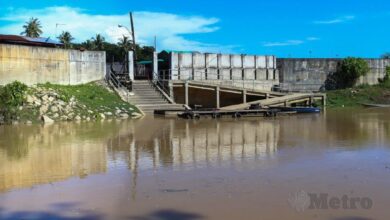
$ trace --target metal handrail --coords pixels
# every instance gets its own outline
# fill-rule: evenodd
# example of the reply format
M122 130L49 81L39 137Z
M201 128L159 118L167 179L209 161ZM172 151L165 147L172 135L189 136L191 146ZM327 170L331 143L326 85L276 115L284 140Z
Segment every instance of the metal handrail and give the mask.
M126 99L128 103L129 101L129 97L130 95L127 87L123 86L119 79L116 77L114 73L110 70L109 74L107 75L106 75L108 79L106 79L107 81L112 83L114 87L118 89L119 90L121 90L117 92L119 93L120 91L124 91L125 93Z
M169 81L167 80L165 80L160 77L159 76L156 72L153 72L153 76L152 80L149 81L153 83L152 84L158 91L159 89L160 94L171 103L173 104L176 102L167 94L170 94L169 87L165 85L167 83L164 83Z

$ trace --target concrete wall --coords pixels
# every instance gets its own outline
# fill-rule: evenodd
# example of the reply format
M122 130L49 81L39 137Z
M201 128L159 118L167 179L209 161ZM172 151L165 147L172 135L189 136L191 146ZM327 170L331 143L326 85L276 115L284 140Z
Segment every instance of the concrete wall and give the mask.
M0 44L0 85L4 85L16 80L17 80L29 85L48 82L56 84L71 85L80 84L103 79L106 72L106 57L105 52L91 51L86 51L68 50L53 48L35 47L16 45Z
M336 72L338 63L342 61L342 59L293 59L287 58L289 59L277 59L277 67L279 71L280 85L283 90L294 91L318 91L325 86L324 84L329 74ZM383 78L385 74L385 70L386 66L390 66L390 60L382 59L366 59L370 68L370 72L366 76L362 76L358 81L358 84L368 84L373 85L378 83L378 78Z
M236 55L231 54L189 53L171 53L170 61L171 77L172 80L183 80L212 81L219 84L224 84L248 88L263 89L270 90L275 85L279 85L279 75L276 68L276 58L272 56Z

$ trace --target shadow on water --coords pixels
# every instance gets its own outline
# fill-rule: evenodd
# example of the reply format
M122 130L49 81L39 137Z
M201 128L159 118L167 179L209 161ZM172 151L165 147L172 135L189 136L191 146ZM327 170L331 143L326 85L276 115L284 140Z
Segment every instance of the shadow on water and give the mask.
M5 220L21 220L19 219L28 220L36 220L40 219L51 220L99 220L104 218L103 215L93 211L85 210L81 210L78 208L80 204L78 203L69 202L65 203L56 203L49 206L51 207L50 211L17 211L9 212L4 209L0 207L0 219Z
M137 216L131 217L128 219L135 220L187 220L204 219L204 216L194 213L183 212L169 209L165 209L163 210L159 210L151 213L145 216Z

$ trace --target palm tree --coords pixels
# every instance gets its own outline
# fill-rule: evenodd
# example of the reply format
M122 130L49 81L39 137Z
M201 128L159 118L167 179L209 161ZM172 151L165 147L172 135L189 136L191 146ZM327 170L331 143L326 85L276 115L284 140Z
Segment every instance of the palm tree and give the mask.
M63 31L60 36L56 37L61 41L59 42L63 43L65 48L67 49L72 48L72 43L71 43L74 39L71 34L67 31Z
M81 43L82 47L83 47L88 50L94 50L95 46L92 40L86 40L85 42Z
M29 21L24 25L23 24L24 31L20 34L30 37L36 38L39 37L42 33L41 27L42 28L40 21L36 18L31 17Z
M105 38L99 34L98 34L93 38L92 39L93 43L96 49L99 50L103 50L104 48L104 46Z
M123 37L119 39L118 46L122 48L125 52L127 52L131 49L132 45L131 42L128 37L124 36Z

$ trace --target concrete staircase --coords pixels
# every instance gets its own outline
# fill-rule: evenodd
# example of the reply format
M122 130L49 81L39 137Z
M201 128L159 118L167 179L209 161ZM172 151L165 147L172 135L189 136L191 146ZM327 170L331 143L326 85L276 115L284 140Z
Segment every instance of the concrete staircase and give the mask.
M145 80L134 80L132 86L134 95L129 97L129 102L135 105L142 110L145 114L153 114L154 110L159 109L183 109L183 106L178 104L172 104L167 100L165 98L149 81Z

